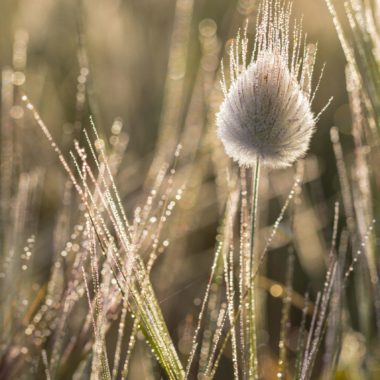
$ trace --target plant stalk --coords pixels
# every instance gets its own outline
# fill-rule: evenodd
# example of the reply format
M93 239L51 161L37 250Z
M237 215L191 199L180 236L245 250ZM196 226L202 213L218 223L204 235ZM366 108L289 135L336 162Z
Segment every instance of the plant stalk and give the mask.
M256 331L255 305L254 288L254 278L253 274L255 269L254 250L254 243L257 225L258 192L259 188L260 168L260 159L258 156L256 162L252 175L251 212L251 216L250 220L251 224L251 231L249 247L249 279L250 283L248 284L249 288L249 303L248 322L249 330L248 328L249 338L249 370L248 368L249 379L258 379L257 362L257 354Z

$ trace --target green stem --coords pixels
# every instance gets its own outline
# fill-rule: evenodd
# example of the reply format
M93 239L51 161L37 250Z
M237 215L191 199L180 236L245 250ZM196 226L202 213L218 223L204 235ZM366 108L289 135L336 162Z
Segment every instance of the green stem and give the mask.
M253 277L255 263L254 256L254 243L257 224L258 189L259 188L260 168L260 160L258 156L252 175L251 214L251 229L250 244L249 269L250 273L249 280L250 281L249 288L249 311L248 315L249 321L248 320L249 330L249 371L248 369L249 379L258 379L257 362L256 335L255 304L254 289L254 275Z
M257 223L257 213L258 197L258 193L260 174L260 159L258 156L256 163L252 179L252 190L251 217L251 221L252 225L251 227L250 250L250 261L251 265L250 270L251 270L251 274L250 278L253 278L254 266L254 241Z

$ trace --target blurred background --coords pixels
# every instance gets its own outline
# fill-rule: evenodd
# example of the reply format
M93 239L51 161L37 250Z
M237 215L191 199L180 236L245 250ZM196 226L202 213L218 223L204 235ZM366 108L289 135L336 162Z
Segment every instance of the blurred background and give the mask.
M54 252L58 249L54 231L63 202L67 177L51 147L33 120L21 105L21 94L26 93L65 154L72 150L74 138L83 142L83 128L90 129L89 115L92 115L102 143L108 150L123 145L116 182L128 215L142 202L162 164L172 162L177 144L181 142L182 150L177 164L176 185L186 184L186 191L165 231L169 244L164 254L160 255L152 271L152 281L174 341L185 355L188 349L185 331L199 311L199 306L207 283L227 193L226 169L232 167L215 136L215 113L222 98L218 85L220 60L227 55L229 43L248 17L248 37L253 38L257 9L255 0L36 0L2 0L0 4L0 65L2 69L3 109L9 107L9 118L1 122L12 125L13 159L11 170L14 176L40 169L38 179L40 191L34 204L26 216L27 231L37 236L33 263L29 274L35 283L41 284L48 278ZM265 245L265 240L293 184L295 170L304 170L304 192L299 197L293 233L288 222L282 223L267 258L263 282L263 320L259 334L267 380L273 378L280 331L282 289L266 279L284 284L286 263L291 239L296 241L294 288L300 295L309 290L312 298L323 285L332 233L333 215L339 184L330 132L332 126L337 126L349 161L352 149L351 119L345 82L345 59L324 0L294 0L294 16L302 19L310 43L319 43L315 82L324 64L326 68L312 109L318 113L332 96L333 101L321 118L308 155L301 167L277 172L263 172L260 194L260 244ZM361 360L360 353L352 359L349 345L365 351L361 336L353 335L346 349L348 368L352 360ZM228 349L217 375L217 379L228 379L231 367ZM141 379L141 363L134 361L129 379ZM292 326L300 324L301 310L295 305L291 313ZM10 90L12 103L5 103ZM289 351L295 349L290 338Z

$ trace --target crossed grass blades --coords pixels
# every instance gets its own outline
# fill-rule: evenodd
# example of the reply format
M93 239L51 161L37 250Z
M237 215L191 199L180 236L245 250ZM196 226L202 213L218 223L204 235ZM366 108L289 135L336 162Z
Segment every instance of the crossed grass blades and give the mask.
M215 21L203 19L197 28L202 57L189 93L186 76L196 4L188 0L178 0L176 4L157 146L144 178L139 178L142 163L128 153L133 149L133 135L118 117L111 125L110 134L102 124L94 89L96 78L92 71L86 43L85 22L99 21L99 17L85 1L77 14L88 14L79 24L78 64L74 119L69 135L59 140L53 127L46 125L31 97L38 99L39 89L27 67L27 48L34 35L20 29L14 36L12 68L2 69L1 138L1 334L0 379L24 378L73 379L163 378L178 379L332 378L358 379L376 375L380 312L375 214L378 207L376 160L378 153L378 73L377 3L355 2L346 5L347 25L341 12L328 2L347 60L347 85L352 113L353 151L348 150L337 127L330 130L340 188L333 200L320 197L317 204L311 195L320 194L322 173L317 158L309 155L290 168L278 171L239 168L227 158L216 136L215 116L228 92L228 78L224 78L224 95L218 83L224 77L218 62L226 55L232 83L242 75L250 45L244 28L224 51ZM280 38L279 53L288 53L290 74L311 102L319 82L312 79L316 48L303 40L301 25L290 21L290 5L264 0L259 7L254 1L238 1L237 10L247 16L260 14L256 23L261 48L266 46L264 38ZM165 304L186 291L188 284L174 286L173 273L180 273L181 263L188 264L188 237L202 239L202 225L208 217L218 224L215 249L202 256L213 257L207 266L201 261L192 269L203 272L194 303L174 327ZM46 183L58 182L62 196L53 231L50 235L39 226L39 211L46 201ZM35 156L46 144L35 136L38 125L60 165L52 176ZM301 262L310 279L323 272L325 279L317 292L298 293ZM265 71L279 63L283 73L287 59L282 61L262 55ZM270 272L279 265L284 266L282 282L271 279ZM271 299L283 301L275 319L268 304ZM120 26L115 7L111 4L102 9ZM29 3L22 12L30 30L38 27L27 18ZM168 284L168 296L157 296L163 284ZM131 208L129 189L139 193ZM43 267L48 275L36 276L36 269ZM308 146L309 140L295 157L303 156ZM55 7L47 1L45 11ZM274 334L274 347L267 341ZM210 216L210 204L216 212Z

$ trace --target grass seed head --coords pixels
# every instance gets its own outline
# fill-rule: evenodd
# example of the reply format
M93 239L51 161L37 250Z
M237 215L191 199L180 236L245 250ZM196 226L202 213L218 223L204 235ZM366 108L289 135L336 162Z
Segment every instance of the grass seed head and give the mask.
M245 36L240 40L239 34L231 47L230 56L230 84L228 89L225 76L222 85L226 94L217 117L218 135L222 142L228 155L243 166L252 166L258 157L267 166L279 168L289 166L307 152L315 127L316 119L311 109L311 95L310 83L315 60L315 50L304 45L300 27L295 25L292 31L292 41L290 37L290 8L277 1L270 3L266 0L262 3L251 62L247 64L247 40Z

